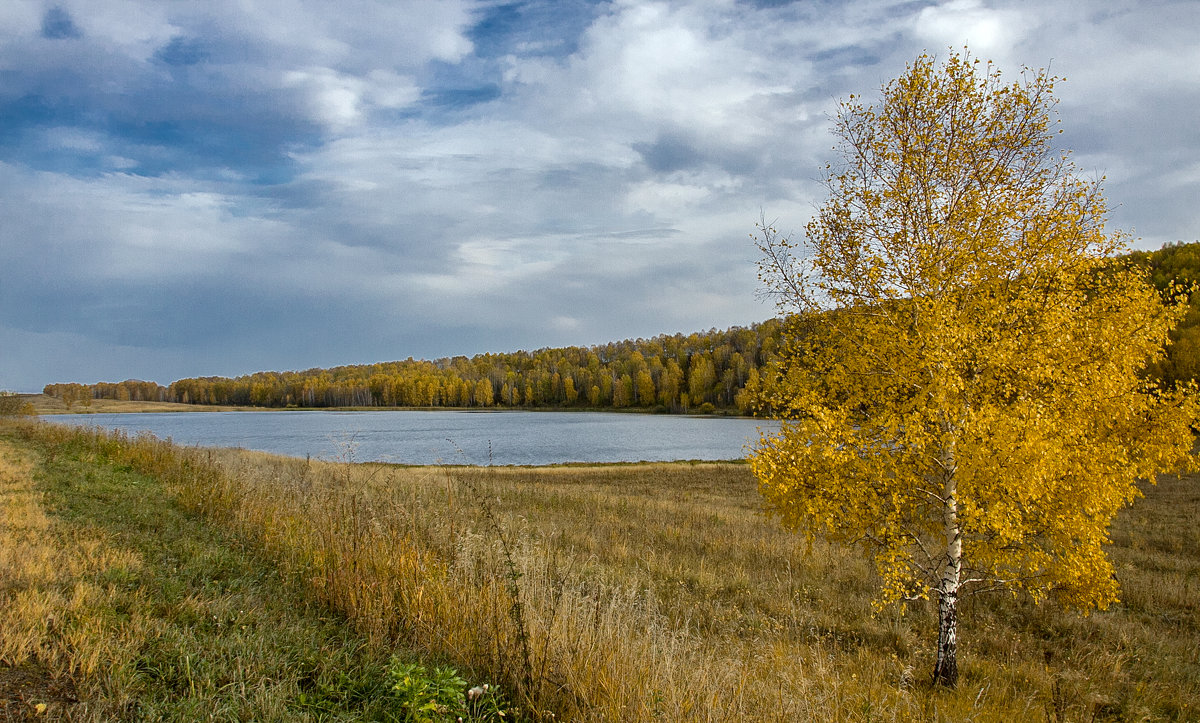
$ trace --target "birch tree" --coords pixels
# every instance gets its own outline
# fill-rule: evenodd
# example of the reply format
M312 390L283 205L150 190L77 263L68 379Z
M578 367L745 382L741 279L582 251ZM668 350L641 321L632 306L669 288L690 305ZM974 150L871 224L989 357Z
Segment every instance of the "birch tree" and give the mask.
M1185 311L1182 292L1166 305L1140 272L1110 258L1126 247L1124 236L1104 231L1106 206L1098 183L1081 180L1067 153L1055 150L1054 77L1027 69L1016 82L1004 83L995 67L963 53L939 62L923 54L870 105L853 96L840 106L835 125L839 162L827 167L827 199L795 243L764 222L756 238L763 255L761 277L787 319L780 377L765 402L783 418L779 433L764 435L750 459L768 508L795 531L863 545L880 577L879 605L927 597L936 603L939 622L934 681L949 686L957 684L958 599L965 593L1004 589L1040 601L1050 596L1081 610L1102 609L1117 600L1118 587L1104 549L1113 515L1139 495L1137 481L1189 465L1196 404L1191 388L1159 389L1139 373L1162 356L1169 331Z

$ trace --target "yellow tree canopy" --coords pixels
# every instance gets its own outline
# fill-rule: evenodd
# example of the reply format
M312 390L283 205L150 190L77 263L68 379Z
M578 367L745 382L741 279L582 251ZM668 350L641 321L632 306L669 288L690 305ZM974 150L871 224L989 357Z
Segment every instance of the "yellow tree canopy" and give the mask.
M1105 204L1098 185L1079 180L1067 154L1053 150L1053 77L1028 70L1018 83L1004 84L993 67L956 53L941 65L923 55L869 107L853 97L841 106L836 125L842 163L828 167L828 200L807 227L807 241L795 243L762 224L762 278L788 317L782 376L764 401L785 418L780 433L763 437L751 460L767 504L788 527L869 546L883 580L881 601L934 594L952 603L960 588L1024 590L1037 599L1051 593L1074 607L1104 607L1116 599L1117 587L1103 549L1113 515L1137 496L1136 480L1189 464L1196 404L1189 387L1166 392L1143 380L1139 373L1161 356L1169 331L1185 311L1183 302L1166 305L1141 272L1111 261L1125 240L1104 230Z

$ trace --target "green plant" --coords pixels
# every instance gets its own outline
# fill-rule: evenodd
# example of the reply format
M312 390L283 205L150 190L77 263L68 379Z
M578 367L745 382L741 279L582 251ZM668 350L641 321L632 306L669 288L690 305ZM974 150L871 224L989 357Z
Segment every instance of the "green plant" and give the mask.
M406 721L417 723L439 723L443 721L496 721L509 719L510 714L506 702L495 687L485 684L467 688L468 683L451 667L440 667L427 668L420 664L404 662L394 658L388 668L393 692Z
M466 700L464 692L467 684L451 667L436 667L428 669L421 665L394 660L387 671L394 682L392 688L400 705L407 714L406 719L420 723L443 721L453 721L460 718L466 711Z

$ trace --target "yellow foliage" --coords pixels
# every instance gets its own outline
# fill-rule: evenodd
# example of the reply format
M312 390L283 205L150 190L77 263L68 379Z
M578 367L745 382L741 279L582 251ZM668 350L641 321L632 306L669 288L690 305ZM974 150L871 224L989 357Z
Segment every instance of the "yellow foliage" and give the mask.
M788 317L783 365L764 402L785 420L778 434L764 436L750 460L768 506L787 526L806 533L867 546L882 578L882 601L999 588L1056 598L1079 609L1103 608L1116 600L1117 588L1104 548L1113 515L1137 496L1136 480L1189 465L1197 403L1191 386L1166 392L1143 380L1139 373L1162 357L1169 332L1187 310L1183 293L1169 305L1133 267L1114 267L1110 257L1124 248L1123 236L1104 232L1105 202L1097 185L1079 180L1067 155L1051 149L1054 78L1028 70L1019 82L1004 85L995 69L963 53L939 65L924 55L884 89L882 103L872 108L853 99L842 105L836 122L843 164L828 169L829 199L807 226L807 243L792 243L764 223L762 277Z

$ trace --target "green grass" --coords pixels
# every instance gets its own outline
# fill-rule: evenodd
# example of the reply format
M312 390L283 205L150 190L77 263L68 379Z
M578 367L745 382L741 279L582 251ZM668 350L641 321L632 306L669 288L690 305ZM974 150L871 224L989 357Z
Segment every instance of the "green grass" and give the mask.
M129 525L138 532L120 543L146 561L162 558L132 541L179 515L173 553L156 567L164 571L124 605L132 620L173 600L212 594L187 617L182 606L165 617L214 636L169 646L151 657L176 671L162 678L188 682L190 651L202 649L235 669L243 649L263 648L258 666L281 717L316 716L318 709L369 717L387 653L399 649L426 662L426 683L447 665L469 680L490 681L529 716L575 720L818 721L1194 721L1200 704L1200 488L1195 477L1165 478L1115 522L1111 552L1123 590L1123 603L1087 617L1003 595L966 599L961 610L960 686L950 691L929 685L935 635L932 611L923 605L873 615L871 600L877 582L857 551L815 542L811 547L764 517L751 473L745 464L713 463L515 468L430 468L309 462L235 450L196 450L45 425L21 425L21 444L36 446L46 468L72 470L46 479L48 492L91 475L120 502L104 504L127 509L157 483L167 492L173 512L121 513L111 520L88 501L77 511L55 502L62 520L112 536ZM246 605L221 602L260 589L288 610L307 610L327 641L295 651L261 621L235 646ZM139 569L108 573L117 587L149 574ZM269 660L309 660L309 676ZM192 546L211 550L187 566L178 560ZM203 690L222 691L224 677L205 673ZM199 612L215 605L224 612L211 622ZM224 572L251 559L247 575Z

